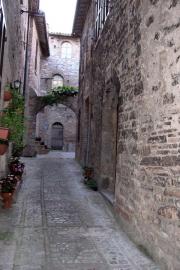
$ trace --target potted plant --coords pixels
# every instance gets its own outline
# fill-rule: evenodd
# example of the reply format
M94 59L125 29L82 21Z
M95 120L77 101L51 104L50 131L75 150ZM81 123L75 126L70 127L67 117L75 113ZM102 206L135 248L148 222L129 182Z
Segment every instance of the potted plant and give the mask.
M92 167L88 167L86 166L82 169L84 169L84 177L86 178L90 178L94 175L93 174L94 171Z
M7 208L11 208L12 204L13 193L15 189L16 183L17 183L15 177L12 175L8 175L6 178L2 179L1 190L1 195L3 199L3 203L4 203L3 207L7 209Z
M0 155L4 155L6 152L8 148L9 143L8 140L2 139L0 137Z
M4 101L10 101L12 98L12 93L10 89L10 86L8 85L6 85L4 92Z
M20 180L24 171L24 167L25 167L24 163L20 162L19 159L20 158L15 157L17 158L12 159L12 160L9 165L9 168L11 172L14 176L18 176L18 180Z
M9 128L1 127L0 128L0 138L2 139L6 139L4 140L8 139L9 133Z
M86 179L85 180L85 184L91 189L95 191L97 191L98 190L97 183L94 179L90 178Z

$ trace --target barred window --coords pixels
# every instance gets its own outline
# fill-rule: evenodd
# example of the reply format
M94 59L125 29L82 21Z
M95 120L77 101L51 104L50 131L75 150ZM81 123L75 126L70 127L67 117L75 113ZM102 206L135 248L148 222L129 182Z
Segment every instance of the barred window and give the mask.
M109 13L110 7L110 0L96 0L96 22L95 26L96 34L96 38L98 38L101 32L101 30L102 30L106 20Z

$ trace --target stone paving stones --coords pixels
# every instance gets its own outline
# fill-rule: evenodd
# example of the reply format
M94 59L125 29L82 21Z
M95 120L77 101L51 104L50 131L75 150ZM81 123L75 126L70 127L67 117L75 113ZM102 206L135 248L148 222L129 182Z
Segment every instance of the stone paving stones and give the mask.
M86 188L82 182L81 170L76 162L72 159L73 155L60 152L52 152L47 155L37 157L32 159L28 158L24 159L26 166L26 176L17 200L12 209L5 211L0 208L0 270L158 270L159 268L136 247L128 238L120 228L103 198L98 192L94 192Z

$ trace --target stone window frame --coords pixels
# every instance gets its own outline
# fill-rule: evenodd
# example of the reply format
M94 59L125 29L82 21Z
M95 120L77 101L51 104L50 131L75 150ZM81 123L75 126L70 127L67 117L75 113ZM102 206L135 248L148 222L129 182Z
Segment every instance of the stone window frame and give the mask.
M52 88L58 87L59 86L63 86L64 84L64 79L62 75L58 73L54 74L53 73L52 80ZM54 80L55 77L58 77L62 79L62 81L61 79L62 84L57 85L59 84L53 85L53 80L55 82L56 81L57 82L61 80Z
M110 12L110 0L96 0L95 3L95 32L96 40L98 39L100 35L105 23Z
M73 47L71 42L67 40L68 41L63 41L61 45L61 58L64 59L71 59L72 57ZM66 50L64 55L63 49L64 50L63 46L65 45L63 44L67 44L70 45L69 50L70 48L69 53L67 48L65 48Z

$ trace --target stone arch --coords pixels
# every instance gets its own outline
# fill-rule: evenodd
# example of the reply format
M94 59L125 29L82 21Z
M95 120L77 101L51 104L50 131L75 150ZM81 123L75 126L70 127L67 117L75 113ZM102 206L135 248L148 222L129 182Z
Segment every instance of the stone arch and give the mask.
M36 129L36 133L38 129L38 133L36 135L36 136L40 136L43 141L48 148L51 148L52 144L52 127L55 123L59 123L64 127L63 142L63 146L62 150L67 151L75 151L76 134L77 118L75 113L68 107L62 104L58 104L57 106L46 106L43 113L42 111L37 114L37 123L38 127Z
M45 107L48 105L43 102L43 100L42 96L37 96L36 92L31 88L29 91L29 95L26 107L26 114L27 116L25 122L26 129L26 133L24 137L24 143L25 147L23 153L23 155L28 157L29 156L31 157L36 155L35 139L36 137L36 123L37 117L36 117L39 112L43 112ZM77 112L77 106L78 96L68 96L62 100L62 101L58 103L64 105L73 111L76 116Z

